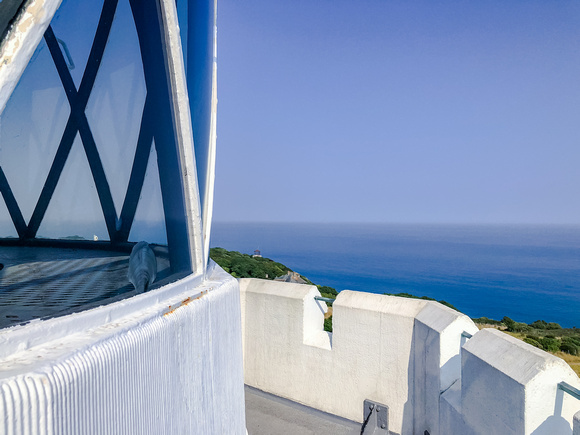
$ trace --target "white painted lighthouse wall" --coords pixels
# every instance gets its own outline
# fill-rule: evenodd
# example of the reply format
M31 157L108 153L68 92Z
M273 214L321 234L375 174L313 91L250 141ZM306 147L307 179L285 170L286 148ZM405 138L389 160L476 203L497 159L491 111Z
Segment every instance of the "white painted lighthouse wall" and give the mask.
M32 346L4 357L0 364L0 434L65 434L96 433L119 434L152 433L193 434L245 434L245 422L238 282L218 268L213 268L207 281L194 286L186 279L140 296L151 298L157 295L158 301L147 309L131 311L97 327L84 328L83 317L90 317L92 313L87 312L43 322L53 324L74 318L78 332ZM30 324L36 332L43 321ZM114 304L92 310L112 310ZM6 342L11 331L6 329L3 333ZM164 292L173 293L170 298L164 298Z

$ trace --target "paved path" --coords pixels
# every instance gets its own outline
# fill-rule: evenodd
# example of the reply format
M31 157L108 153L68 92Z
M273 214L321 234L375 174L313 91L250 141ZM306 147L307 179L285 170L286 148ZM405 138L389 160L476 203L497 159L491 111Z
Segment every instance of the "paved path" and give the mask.
M245 386L246 408L246 424L249 435L360 435L361 424L325 413L315 409L266 393L251 387Z

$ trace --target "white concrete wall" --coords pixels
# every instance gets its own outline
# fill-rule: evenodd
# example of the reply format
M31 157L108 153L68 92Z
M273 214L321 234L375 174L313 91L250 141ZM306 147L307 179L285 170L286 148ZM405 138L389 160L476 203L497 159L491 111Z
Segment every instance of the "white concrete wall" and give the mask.
M136 434L140 433L195 434L245 434L245 421L242 365L241 324L237 281L218 268L212 268L206 281L191 277L133 298L85 312L46 321L35 321L28 325L0 331L2 350L10 348L13 352L3 352L0 362L0 434ZM103 314L106 321L94 323ZM140 299L145 299L149 303L141 306ZM45 331L44 337L37 337Z
M454 427L465 427L465 433L474 434L498 434L505 435L518 434L549 435L554 434L571 435L573 414L580 409L580 401L558 389L558 383L564 381L576 387L580 386L580 380L568 365L562 360L497 330L484 328L465 344L462 350L462 367L461 388L443 396L446 403L455 402L458 414L454 416L445 416L444 420L452 423L441 430L450 434Z
M466 332L473 335L478 331L477 327L467 316L459 315L456 311L443 307L439 304L430 303L416 316L414 337L415 345L415 364L414 368L415 404L414 412L415 426L421 430L421 434L426 430L432 435L446 435L439 430L440 402L440 394L458 383L461 376L461 347L467 340L461 333Z
M427 428L436 432L439 412L438 405L440 391L453 383L460 375L459 351L462 331L474 333L477 329L471 320L462 314L434 302L348 291L342 291L333 305L333 333L331 339L322 330L325 305L314 300L319 291L313 286L284 283L253 279L240 279L242 307L245 382L254 387L351 420L362 421L363 400L370 399L389 406L390 429L393 433L404 434L422 433ZM416 410L415 401L431 404L431 399L436 402L420 413ZM436 426L426 426L426 421L433 422ZM425 362L425 354L431 355Z
M363 400L370 399L389 406L390 429L394 434L467 435L471 434L500 435L563 435L572 434L573 415L580 409L580 401L558 389L558 383L564 381L576 387L580 386L580 380L564 361L499 331L490 329L479 331L468 317L434 302L342 290L333 306L333 333L329 340L322 330L324 306L313 299L318 293L316 287L244 278L240 282L244 349L244 377L247 384L260 389L351 420L362 422ZM464 331L474 336L469 340L461 335ZM575 429L580 434L580 420Z

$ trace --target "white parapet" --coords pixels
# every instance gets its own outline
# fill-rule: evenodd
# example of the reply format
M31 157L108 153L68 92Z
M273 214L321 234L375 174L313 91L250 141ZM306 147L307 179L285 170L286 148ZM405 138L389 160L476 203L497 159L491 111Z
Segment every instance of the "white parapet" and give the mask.
M240 279L244 351L244 377L247 384L260 389L354 421L362 421L364 400L368 399L389 406L389 428L392 434L469 435L481 434L514 435L580 435L580 413L573 417L580 408L579 400L557 387L562 381L575 388L580 387L580 379L563 360L497 330L487 329L480 331L467 316L435 302L350 291L341 291L333 305L333 333L329 335L322 330L325 304L314 299L320 292L313 286L249 279Z
M280 394L284 397L293 397L302 391L301 382L289 383L290 379L308 380L318 385L321 366L330 355L330 341L329 334L323 331L323 317L326 310L326 304L314 300L314 295L321 295L314 286L253 279L240 279L245 380L247 384L266 391L275 392L286 389L289 394Z
M415 398L414 417L416 429L421 429L421 433L427 432L431 435L447 435L448 433L440 430L440 397L442 393L460 384L461 370L461 347L467 340L467 336L475 334L478 330L477 326L465 315L461 315L454 310L435 303L430 303L424 307L416 317L414 334L415 350L414 380L415 390Z
M320 292L313 286L249 279L240 279L244 347L244 376L247 384L260 389L354 421L363 421L363 400L368 399L387 405L389 409L389 428L393 434L438 433L439 399L441 391L455 383L460 376L461 366L459 358L463 332L475 333L478 329L468 317L435 302L350 291L341 291L333 305L333 331L330 341L322 329L325 304L314 299ZM416 403L426 404L421 411L417 411Z
M333 333L334 373L336 377L333 382L334 390L329 394L342 398L341 407L334 406L327 411L355 420L362 421L362 404L366 398L389 406L389 428L396 433L413 434L413 420L414 398L413 378L415 358L413 334L415 318L424 307L430 303L426 301L393 297L361 292L342 291L333 306ZM349 415L343 415L347 410Z
M466 434L538 435L561 435L572 434L572 421L574 413L580 408L580 402L557 387L563 381L577 388L580 386L580 380L568 365L562 360L495 329L483 329L464 345L462 353L462 373L460 390L451 391L444 397L446 411L454 409L454 416L448 415L442 418L448 425L442 433L455 433L458 427Z
M241 324L237 281L217 267L211 269L205 282L195 277L187 278L130 299L84 312L0 331L3 354L0 361L0 434L126 434L150 433L183 434L245 434L244 399L242 365Z

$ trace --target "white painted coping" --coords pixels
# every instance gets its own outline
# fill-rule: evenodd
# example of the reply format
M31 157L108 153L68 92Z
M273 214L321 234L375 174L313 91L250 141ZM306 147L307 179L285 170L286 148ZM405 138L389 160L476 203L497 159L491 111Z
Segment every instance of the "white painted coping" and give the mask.
M85 312L2 331L3 341L0 363L0 434L39 433L122 433L245 434L245 422L238 282L217 267L211 267L207 281L202 282L196 277L182 280L133 298ZM25 345L15 348L12 340L25 340ZM44 329L47 333L43 339L37 337ZM7 354L4 344L14 350Z
M102 325L117 322L133 313L149 310L153 307L164 305L168 306L179 302L184 293L190 293L192 297L197 297L205 287L202 287L203 277L199 274L189 276L175 283L111 304L61 317L45 320L34 320L29 323L0 330L0 362L19 351L24 351L51 341L59 340L73 334L102 326Z
M321 296L316 287L302 284L284 283L255 279L239 279L241 298L242 322L242 332L247 321L246 308L253 310L257 303L261 313L267 313L275 331L259 329L253 331L251 338L252 342L260 343L263 335L274 332L275 336L273 341L282 345L286 342L292 341L293 347L305 344L327 350L331 347L330 339L331 335L323 330L324 314L328 311L324 302L314 300L314 296ZM249 322L248 329L258 325L253 322ZM245 339L247 334L243 334L243 343ZM252 288L247 292L249 286ZM298 335L293 333L299 331Z
M572 421L574 413L580 409L578 400L558 389L558 384L563 381L577 388L580 386L580 379L564 361L556 357L495 329L483 329L464 345L462 355L461 399L460 409L466 433L511 435L520 434L546 435L555 434L564 435L572 433Z

